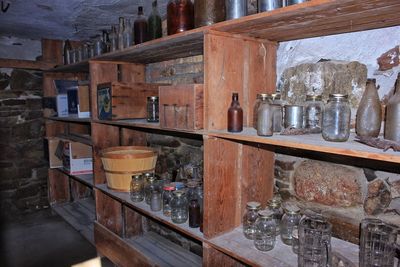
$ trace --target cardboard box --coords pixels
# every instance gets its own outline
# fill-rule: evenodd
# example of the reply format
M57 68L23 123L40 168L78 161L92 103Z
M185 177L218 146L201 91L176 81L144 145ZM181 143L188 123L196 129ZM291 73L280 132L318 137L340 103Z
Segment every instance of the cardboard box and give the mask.
M63 141L63 168L70 174L74 175L85 174L89 174L93 172L93 167L92 148L91 146L77 142L69 141Z
M57 116L60 117L68 117L68 99L67 94L60 94L56 96L57 112Z
M78 90L78 118L90 118L91 114L90 109L90 97L89 93L90 93L89 89L89 85L79 85Z
M59 144L60 140L60 138L52 137L47 137L48 147L48 155L49 167L52 168L58 168L63 167L63 165L62 158L59 158L56 154L57 148Z

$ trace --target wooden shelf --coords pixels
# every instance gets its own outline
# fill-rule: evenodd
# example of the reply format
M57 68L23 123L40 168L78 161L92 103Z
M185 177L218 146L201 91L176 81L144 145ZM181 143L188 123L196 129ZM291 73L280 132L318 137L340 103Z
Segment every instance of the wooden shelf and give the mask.
M400 152L395 152L391 150L384 152L382 150L365 145L358 142L354 141L355 135L353 134L350 135L349 141L345 142L330 142L323 140L321 134L316 134L292 136L286 136L275 134L271 137L266 137L258 136L255 129L251 128L244 128L243 132L239 133L229 133L226 131L213 131L208 133L208 135L221 138L242 141L254 142L269 145L285 147L296 149L300 149L347 156L358 158L363 158L367 159L384 161L396 163L400 163Z
M89 60L83 60L83 61L71 64L65 65L59 65L53 68L54 69L50 69L47 71L54 72L63 72L67 73L84 72L89 72Z
M93 199L89 198L85 198L72 202L57 204L52 206L53 210L59 214L62 217L73 227L85 237L89 241L94 245L93 224L95 217L95 204Z
M62 168L58 168L56 169L63 173L67 175L73 179L78 181L87 186L91 188L93 188L94 183L93 182L93 174L74 175L72 175L70 174Z
M45 119L57 121L68 122L85 123L90 123L92 121L91 118L80 118L71 116L69 117L45 117Z
M109 189L105 183L100 185L96 185L96 188L118 200L124 204L143 214L169 226L174 229L178 230L180 232L197 240L202 241L204 239L203 235L198 228L190 228L187 222L183 224L176 224L172 222L171 218L163 215L162 211L157 212L151 211L150 206L145 203L144 201L140 202L134 202L130 200L129 193L125 192L119 192Z
M47 70L55 67L55 65L56 64L43 61L24 60L14 59L10 59L0 58L0 68L16 68L23 69L42 70Z
M91 146L93 145L93 143L90 135L76 134L70 133L72 134L60 134L56 136L63 139L66 139L72 141L82 143Z

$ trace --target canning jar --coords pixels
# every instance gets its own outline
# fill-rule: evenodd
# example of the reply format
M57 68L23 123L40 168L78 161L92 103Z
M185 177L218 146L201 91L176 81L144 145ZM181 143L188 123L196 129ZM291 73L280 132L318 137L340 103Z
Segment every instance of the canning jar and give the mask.
M144 200L144 184L143 177L140 175L134 175L133 174L132 179L130 186L130 199L135 202L140 202Z
M158 183L153 173L146 173L144 174L145 180L145 200L148 205L150 205L151 201L151 195L152 191L157 190L159 190L158 185Z
M178 224L185 223L188 219L188 203L185 192L182 190L178 190L173 192L173 198L171 202L171 219L174 223Z
M273 111L271 105L270 97L262 97L261 100L259 107L257 111L257 135L262 136L272 136L273 134Z
M150 207L152 211L161 211L162 207L162 199L161 194L158 190L154 190L151 192L150 201Z
M150 122L158 122L159 120L159 97L157 96L151 96L147 97L147 121Z
M276 228L276 235L278 235L280 234L280 230L279 226L283 215L283 210L281 206L281 202L280 199L274 197L269 201L268 202L268 209L272 211L273 213L273 218L277 227Z
M351 113L350 106L348 100L348 96L341 94L331 94L327 103L324 109L322 124L322 136L326 141L343 142L348 140L350 133L350 121Z
M321 128L323 109L322 96L320 95L307 95L306 98L305 120L305 128L313 130L313 133L316 133L321 132Z
M261 103L262 99L269 97L268 96L268 95L263 93L261 94L257 94L253 109L253 128L257 129L257 123L258 113L258 109Z
M268 251L273 249L275 245L276 233L276 226L275 222L273 218L273 212L270 210L263 210L258 212L258 217L255 223L255 227L254 244L257 249L261 251Z
M283 102L281 99L281 94L279 93L273 93L272 95L271 93L272 102L272 106L271 104L273 115L273 132L281 132L283 124Z
M292 240L293 238L292 233L295 226L298 226L301 217L300 212L300 210L296 205L292 204L288 204L284 206L284 214L282 217L280 225L280 232L282 241L287 245L292 245Z
M163 213L165 216L170 217L171 215L171 203L173 196L173 192L175 189L175 187L170 184L166 184L168 185L164 185L163 190L163 199L162 203Z
M255 229L255 224L256 220L258 217L258 211L260 210L261 204L258 202L248 202L246 206L246 211L243 217L243 230L244 236L248 239L252 240L254 239Z

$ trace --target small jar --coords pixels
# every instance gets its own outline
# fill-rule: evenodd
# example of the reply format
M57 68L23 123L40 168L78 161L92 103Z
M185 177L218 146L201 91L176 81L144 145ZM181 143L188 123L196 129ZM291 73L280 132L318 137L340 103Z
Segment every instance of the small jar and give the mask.
M350 123L351 111L347 95L339 94L331 94L327 103L324 110L322 124L322 137L327 141L340 142L344 142L348 140L350 133Z
M307 95L306 97L305 122L305 128L313 130L313 133L317 133L321 132L321 128L323 109L322 96L320 95Z
M185 192L181 190L178 190L173 192L173 198L171 202L171 219L174 223L179 224L185 223L188 219L188 203Z
M279 227L283 214L283 210L281 206L281 201L277 198L273 197L269 202L268 200L268 209L272 211L273 213L273 218L277 226L276 229L276 235L279 235L280 233L280 227Z
M283 124L283 103L281 99L281 94L277 93L273 93L275 94L271 94L272 101L272 105L271 105L273 113L273 132L281 132Z
M176 189L170 184L168 184L163 187L163 204L162 202L163 213L165 216L170 217L171 215L171 203L173 196L173 191Z
M298 226L301 217L300 212L300 210L296 205L292 204L288 204L284 206L284 214L282 217L280 225L280 232L282 241L287 245L292 245L292 232L294 227Z
M258 113L258 109L261 103L261 101L263 98L267 98L268 96L269 95L263 93L261 94L257 94L253 109L253 128L257 129L257 123Z
M254 240L255 228L255 223L258 217L258 211L260 210L261 204L258 202L248 202L246 206L246 211L243 217L243 231L244 235L247 239Z
M140 175L134 175L133 174L132 179L130 186L130 199L134 202L140 202L144 200L144 184L143 177Z
M158 185L158 183L153 173L146 173L144 174L145 180L145 201L149 206L151 202L151 195L152 191L157 190L159 190Z
M158 190L154 190L151 192L150 201L150 209L153 211L161 211L162 207L162 203L161 194Z
M270 210L263 210L258 212L258 217L255 223L255 229L256 229L254 237L254 244L257 249L261 251L268 251L273 249L275 245L276 237L276 226L275 222L273 218L273 212Z
M147 97L147 121L150 122L159 122L159 100L158 96L149 96L151 97Z
M263 97L262 95L261 101L259 107L257 111L257 135L262 136L272 136L273 134L273 113L271 105L270 97Z
M303 110L303 106L299 105L285 105L284 108L284 127L286 128L290 128L299 129L303 128L303 114L304 114Z
M189 227L193 228L197 228L200 227L201 215L200 210L200 206L197 199L192 199L191 201L190 199L189 210Z

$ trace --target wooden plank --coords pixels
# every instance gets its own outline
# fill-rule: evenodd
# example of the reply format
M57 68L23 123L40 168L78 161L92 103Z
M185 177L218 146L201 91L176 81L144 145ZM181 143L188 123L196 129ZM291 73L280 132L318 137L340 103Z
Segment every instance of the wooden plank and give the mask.
M71 116L69 117L45 117L45 119L50 120L64 122L69 122L86 123L90 123L92 120L89 118L80 118Z
M96 211L96 220L101 224L114 233L122 237L123 231L122 204L113 198L103 193L99 190L95 189Z
M206 267L213 267L217 266L222 267L239 267L246 266L235 259L226 254L223 253L217 250L206 243L203 243L203 266Z
M71 179L70 181L71 195L71 200L76 201L80 199L90 197L91 193L91 188L87 187L86 185L74 179Z
M42 61L25 60L13 59L0 58L0 68L14 68L21 69L42 70L47 70L53 68L56 64Z
M58 203L62 203L70 200L70 193L69 180L68 176L62 173L55 169L48 169L48 187L49 201L51 205Z
M65 139L70 140L75 142L79 142L84 144L89 145L91 146L92 144L91 136L90 135L80 134L73 134L69 133L71 134L60 134L56 136L63 139Z
M66 125L63 123L56 121L52 121L46 120L45 123L45 136L48 137L53 137L57 136L66 132Z
M145 65L141 64L135 64L131 63L131 64L124 63L119 65L120 77L120 81L126 83L137 83L141 82L144 83L145 81Z
M143 234L143 226L142 224L143 216L129 207L124 206L123 211L124 209L124 238L131 238Z
M46 62L49 62L57 64L63 64L63 42L64 41L60 40L42 39L42 60Z
M121 128L120 135L121 146L147 146L147 135L145 132L127 128Z
M119 137L120 133L119 132L119 128L115 126L97 123L92 123L91 125L93 148L93 170L94 180L95 184L104 184L106 181L106 179L101 160L101 151L106 148L114 146L118 146L120 143Z
M97 222L94 222L94 235L96 247L99 253L109 258L112 262L118 266L124 267L137 266L157 266L152 260L150 256L144 255L134 247L126 242L118 236L113 233Z

